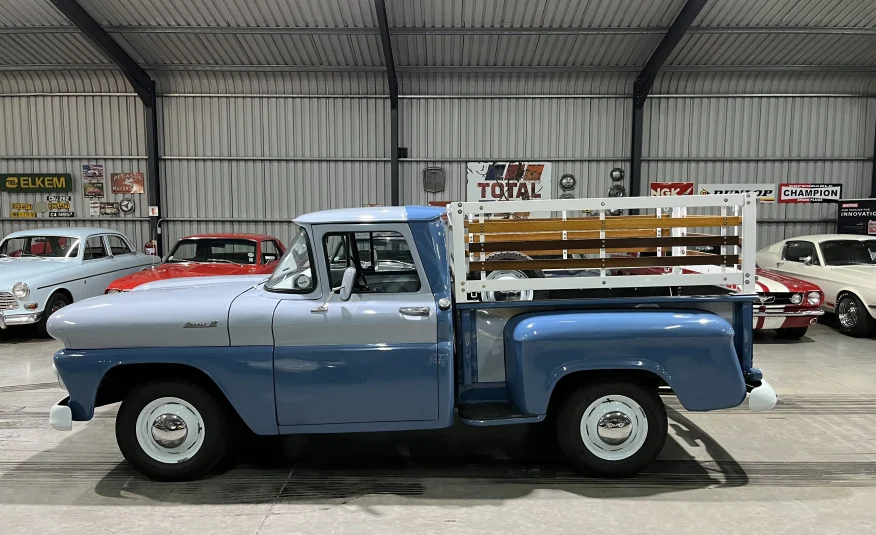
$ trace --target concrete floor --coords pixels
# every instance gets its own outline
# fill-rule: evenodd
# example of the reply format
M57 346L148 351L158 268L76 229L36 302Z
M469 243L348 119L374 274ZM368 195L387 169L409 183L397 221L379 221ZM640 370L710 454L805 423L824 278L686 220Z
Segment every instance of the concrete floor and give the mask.
M686 413L670 398L671 436L658 462L645 474L632 480L612 481L585 479L568 470L549 435L537 426L372 435L318 436L290 441L255 441L239 466L205 481L180 484L159 484L143 479L124 462L113 438L114 407L100 409L98 417L68 433L55 432L47 426L47 408L64 395L53 379L50 356L60 345L52 340L31 340L25 332L0 341L0 535L177 534L350 534L479 533L746 534L763 531L773 534L876 533L876 340L847 338L819 324L800 342L784 342L767 335L756 342L756 361L779 393L781 403L770 413L753 414L744 409L705 413Z

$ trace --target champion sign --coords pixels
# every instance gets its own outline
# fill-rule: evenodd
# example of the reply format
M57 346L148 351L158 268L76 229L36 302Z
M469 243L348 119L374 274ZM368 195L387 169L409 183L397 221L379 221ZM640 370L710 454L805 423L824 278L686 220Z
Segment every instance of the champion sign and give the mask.
M809 184L781 183L779 189L779 203L808 203L831 202L838 202L842 195L842 184Z

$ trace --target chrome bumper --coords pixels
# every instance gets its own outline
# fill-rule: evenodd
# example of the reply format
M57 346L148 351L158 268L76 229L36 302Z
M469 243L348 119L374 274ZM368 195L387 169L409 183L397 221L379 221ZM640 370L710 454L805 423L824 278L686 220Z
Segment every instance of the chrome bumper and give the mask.
M2 310L0 312L0 329L4 329L10 326L32 324L39 322L42 314L41 312L37 312L25 314L6 315Z
M72 413L68 403L70 399L69 396L55 404L50 410L49 417L49 423L52 428L59 431L72 431Z
M823 315L825 311L819 310L789 311L778 310L772 311L768 309L764 312L754 311L754 317L804 317L809 316L814 317Z

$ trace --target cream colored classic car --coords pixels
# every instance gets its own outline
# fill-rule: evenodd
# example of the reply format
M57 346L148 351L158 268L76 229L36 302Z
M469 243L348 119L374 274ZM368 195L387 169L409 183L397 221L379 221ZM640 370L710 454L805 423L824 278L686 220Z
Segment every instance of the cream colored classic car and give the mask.
M876 237L846 234L807 235L781 241L759 251L757 255L757 262L763 268L778 271L817 284L825 294L823 308L836 314L838 327L841 332L854 336L862 336L870 333L876 325Z

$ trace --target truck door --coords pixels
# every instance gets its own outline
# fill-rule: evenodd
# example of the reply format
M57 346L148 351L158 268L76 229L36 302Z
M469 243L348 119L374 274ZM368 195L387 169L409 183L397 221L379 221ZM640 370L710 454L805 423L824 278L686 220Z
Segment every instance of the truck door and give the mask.
M334 294L323 312L314 310L320 303L283 300L276 309L273 326L275 345L275 385L278 421L281 426L380 422L425 421L438 419L438 383L436 303L418 256L407 224L333 224L313 226L315 260L323 294L341 285L343 271L351 265L360 271L352 297L344 303Z

